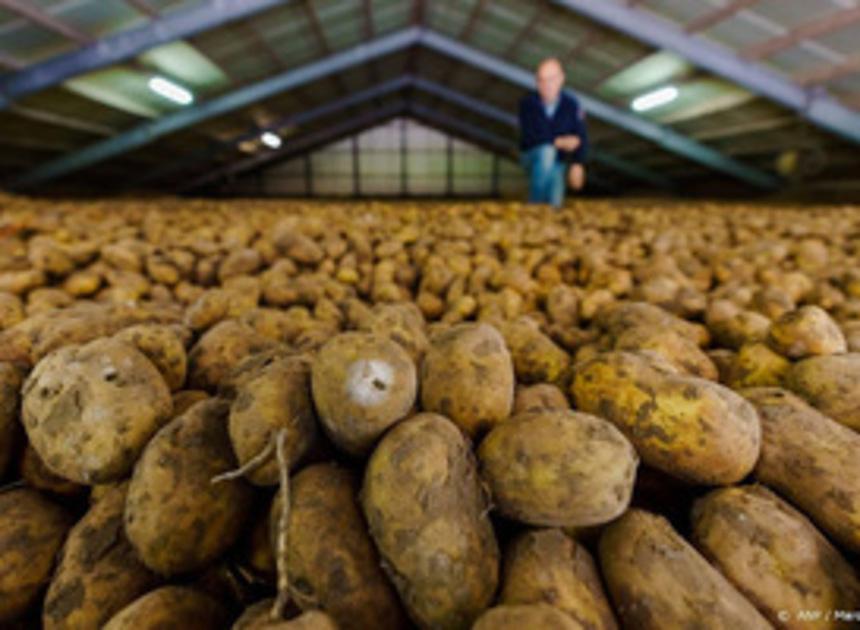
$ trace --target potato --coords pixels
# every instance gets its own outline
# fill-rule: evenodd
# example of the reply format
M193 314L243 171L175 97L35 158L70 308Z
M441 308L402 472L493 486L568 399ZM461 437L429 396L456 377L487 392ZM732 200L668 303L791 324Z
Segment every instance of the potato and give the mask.
M31 488L50 494L65 496L75 496L85 492L86 486L72 482L57 475L48 468L31 445L27 445L24 449L19 462L19 473L21 477Z
M800 513L764 486L755 485L717 490L696 501L692 516L694 541L696 545L723 573L776 626L801 630L809 627L809 621L797 615L807 611L851 610L860 600L860 581L850 565L821 533ZM815 627L837 628L841 625L836 619L818 622Z
M135 466L129 488L124 517L126 535L143 563L152 570L163 575L172 575L202 568L219 556L237 539L252 498L250 487L240 478L212 485L211 478L236 466L226 427L228 406L224 401L212 399L200 402L162 428L151 440Z
M34 604L49 581L54 565L55 558L72 523L71 517L64 509L48 500L36 491L25 488L0 490L0 583L0 623L12 622Z
M860 488L855 481L860 478L860 458L855 457L860 445L860 435L823 415L789 392L778 388L754 388L742 391L743 395L755 405L761 419L763 437L761 455L755 469L755 477L784 496L801 509L833 538L851 550L860 551Z
M23 303L19 297L11 293L5 292L0 292L0 330L8 329L17 324L24 319L25 315Z
M227 613L219 602L205 594L190 588L178 586L164 586L148 593L131 603L116 614L103 626L103 630L187 630L192 628L196 630L218 630L224 627Z
M718 571L675 531L666 519L634 508L605 529L600 537L599 552L602 572L622 626L641 630L702 627L731 630L771 629L771 625Z
M317 437L316 422L310 393L310 367L307 360L300 356L280 357L264 353L267 357L259 363L252 358L254 365L246 368L242 365L236 370L242 373L236 377L236 396L231 406L228 426L231 442L239 464L243 466L267 447L282 429L287 431L285 455L292 468L298 465ZM278 483L279 473L276 459L272 457L260 466L246 473L245 477L255 485L274 485Z
M604 592L601 580L592 558L586 549L558 529L529 530L517 537L506 549L504 555L504 569L499 603L507 605L545 603L553 606L565 613L582 627L597 630L617 630L617 624Z
M487 515L488 503L482 491L474 458L468 441L451 421L436 414L422 413L398 424L384 436L369 459L365 472L361 501L371 534L383 559L383 566L393 582L409 615L419 627L448 628L467 628L492 601L498 580L499 553L493 530Z
M570 359L567 353L541 332L536 322L530 318L524 317L514 321L500 323L499 329L512 358L517 382L528 384L541 382L556 383L563 382L568 375Z
M458 324L431 338L431 346L426 355L421 370L421 402L424 410L441 414L451 419L472 437L476 436L508 417L512 408L514 392L514 371L511 356L505 345L502 335L489 324Z
M269 614L274 601L270 599L261 601L247 608L230 630L339 630L332 618L324 612L317 610L307 611L296 617L289 620L271 620Z
M754 311L742 310L729 318L708 324L716 342L720 346L736 350L745 344L764 342L769 333L771 322L767 317Z
M171 327L155 324L139 324L122 330L114 337L134 346L152 362L162 375L171 391L176 391L182 388L186 378L187 366L187 357L183 343Z
M168 388L155 366L133 346L115 339L100 339L84 345L64 347L39 362L24 384L22 411L23 423L31 444L48 467L63 477L81 484L101 483L120 479L126 476L149 439L165 422L171 411L171 400Z
M46 596L42 616L44 630L78 629L83 630L98 630L111 617L157 584L157 579L137 558L123 531L123 516L127 487L126 483L108 489L70 531Z
M860 431L860 353L811 357L795 363L788 372L784 380L785 387L797 394L828 417L856 431Z
M773 322L770 328L767 341L772 348L784 356L795 359L818 355L825 355L845 353L847 349L845 337L836 322L820 306L808 305L786 313Z
M518 630L525 628L532 630L584 630L588 627L576 622L557 609L546 604L540 603L538 604L506 605L500 605L490 609L481 615L472 627L473 630Z
M200 401L209 398L209 393L201 390L182 390L174 393L172 397L173 415L176 416L184 414L191 406Z
M791 367L791 362L772 350L765 343L744 344L733 357L725 375L725 383L732 388L779 386L785 379Z
M330 615L340 628L403 628L406 621L395 592L383 571L357 502L359 481L352 473L333 464L317 464L304 469L291 480L287 560L291 599L303 610L322 609ZM281 500L279 494L270 512L273 547L281 508Z
M714 381L718 380L719 375L716 367L705 352L701 350L695 342L672 329L654 325L642 325L630 328L618 334L614 342L614 349L633 352L640 351L652 351L687 374Z
M482 475L489 487L496 507L505 516L532 525L573 527L597 525L614 519L624 512L630 501L639 459L632 445L610 422L592 415L571 411L542 410L515 416L496 425L483 440L478 451Z
M19 392L22 380L22 375L12 364L0 362L0 480L4 476L12 456L18 432Z
M617 338L620 334L629 329L641 325L650 325L672 330L702 347L707 345L710 337L707 329L699 324L695 324L682 319L657 306L643 302L623 302L608 306L597 323L602 328L613 338Z
M671 373L643 356L614 350L577 366L571 390L577 409L604 417L616 425L633 444L644 462L673 476L691 483L719 485L735 483L751 472L759 455L761 430L755 409L741 397L724 386L703 379Z
M188 381L191 388L214 391L224 382L232 370L243 360L253 354L276 347L277 343L257 333L253 329L234 320L225 320L212 327L201 337L188 354Z
M569 402L562 391L555 385L544 383L529 386L517 385L512 413L516 415L528 411L543 409L565 410L570 408Z
M350 454L361 455L368 453L381 434L393 424L408 415L415 402L417 386L416 367L407 352L390 339L367 333L348 332L334 337L322 347L313 361L311 381L313 397L321 424L335 445Z
M429 346L429 342L425 330L426 324L422 312L415 304L405 302L393 304L378 304L369 315L369 319L359 328L380 336L385 336L397 343L407 351L416 365L420 363Z

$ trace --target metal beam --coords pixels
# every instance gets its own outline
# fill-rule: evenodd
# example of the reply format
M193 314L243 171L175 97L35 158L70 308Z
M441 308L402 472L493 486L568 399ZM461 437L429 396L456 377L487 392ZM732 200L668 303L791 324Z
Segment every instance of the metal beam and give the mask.
M734 0L724 6L707 12L687 23L683 29L689 34L697 33L707 30L732 17L741 11L759 2L761 0Z
M0 78L0 110L6 107L14 100L58 84L72 77L118 63L136 56L153 47L191 36L236 20L247 18L260 12L286 3L291 0L245 0L241 2L222 0L205 0L187 9L179 9L141 26L109 36L69 53L60 55Z
M150 143L166 135L247 106L259 101L351 67L358 66L378 57L407 48L420 40L421 30L417 28L408 28L329 56L323 59L277 75L192 107L174 112L155 120L146 122L112 138L89 146L79 151L59 158L36 168L10 184L14 188L26 187L61 177Z
M303 136L292 141L287 141L281 149L250 157L217 170L205 174L185 184L180 188L182 192L202 187L212 182L250 170L275 161L281 161L305 152L317 146L324 145L368 128L403 113L405 109L405 102L398 102L385 107L376 109L365 114L349 118L340 123Z
M804 71L794 75L793 79L802 86L807 87L828 83L842 78L851 74L860 73L860 54L848 57L845 61L837 64L821 66Z
M748 47L741 51L740 56L745 59L758 61L769 57L779 52L793 47L805 40L816 38L847 27L860 21L860 7L852 8L834 12L802 24L792 29L783 35L778 36Z
M391 34L234 91L212 100L140 125L111 139L91 145L77 152L60 158L38 167L12 183L12 187L25 187L60 177L147 144L165 135L249 105L295 87L368 62L374 59L421 44L439 53L504 79L525 89L533 88L533 78L531 72L440 34L412 27ZM588 112L598 118L656 143L665 149L741 179L758 187L771 188L777 186L777 180L764 172L731 159L668 128L620 109L595 98L579 93L578 97Z
M719 171L729 174L759 188L772 189L778 186L778 180L765 172L732 159L671 129L578 91L576 96L590 115L655 143L667 150ZM422 38L422 44L444 55L454 57L461 61L504 78L526 89L533 89L534 79L531 72L435 32L425 32Z
M45 29L82 44L89 44L91 39L88 35L43 10L34 2L25 2L21 0L0 0L0 7L18 15L33 23Z
M613 0L604 0L597 2L590 0L553 0L555 3L656 47L672 50L708 71L724 77L756 93L771 99L798 112L812 122L856 143L860 143L860 114L842 104L827 94L807 90L763 65L743 59L718 44L698 36L689 34L667 22L640 10L623 5Z

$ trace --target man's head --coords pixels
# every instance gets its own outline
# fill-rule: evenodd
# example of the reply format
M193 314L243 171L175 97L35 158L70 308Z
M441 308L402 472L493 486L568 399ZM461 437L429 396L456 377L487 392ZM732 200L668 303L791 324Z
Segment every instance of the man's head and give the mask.
M565 80L564 72L560 61L556 58L547 58L540 62L536 71L536 78L537 90L543 102L548 103L552 103L557 100L563 87Z

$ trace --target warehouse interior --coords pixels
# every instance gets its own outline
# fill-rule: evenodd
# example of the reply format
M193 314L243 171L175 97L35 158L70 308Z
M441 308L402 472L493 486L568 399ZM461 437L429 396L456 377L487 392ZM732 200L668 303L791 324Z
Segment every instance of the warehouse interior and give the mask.
M557 55L567 69L567 86L583 100L596 149L590 162L591 189L598 194L724 195L856 199L860 95L857 50L860 24L853 1L659 1L624 3L481 1L410 2L399 0L200 3L151 0L4 0L0 5L0 95L0 180L11 190L122 193L134 192L324 196L427 195L518 196L524 187L517 159L516 102L532 85L531 71L540 59ZM666 87L678 90L673 101L642 113L631 110L634 98ZM152 90L152 79L166 80L193 100L183 104ZM276 149L262 141L268 131Z
M0 630L849 630L860 623L860 0L0 0Z

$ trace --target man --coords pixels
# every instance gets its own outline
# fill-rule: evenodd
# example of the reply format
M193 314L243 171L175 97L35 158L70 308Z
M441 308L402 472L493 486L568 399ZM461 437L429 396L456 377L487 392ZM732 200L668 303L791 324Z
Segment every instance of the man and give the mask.
M519 117L521 138L522 162L529 178L529 201L535 203L548 203L560 208L564 201L566 182L575 190L581 190L586 182L584 165L588 150L588 141L583 110L576 98L563 92L565 77L561 63L554 57L540 62L536 72L537 90L528 93L520 103Z

